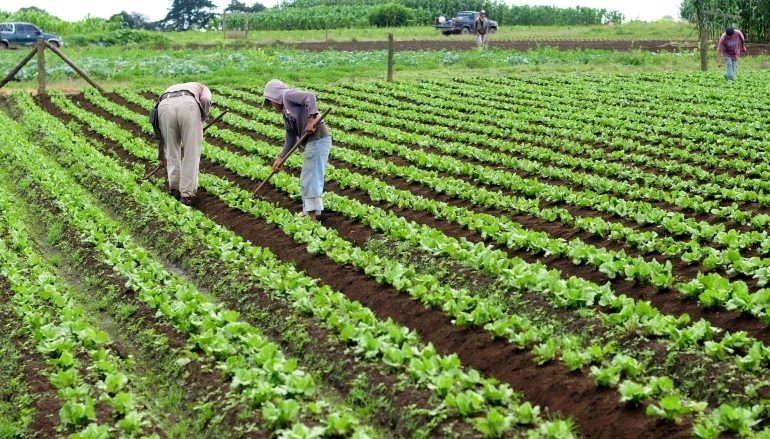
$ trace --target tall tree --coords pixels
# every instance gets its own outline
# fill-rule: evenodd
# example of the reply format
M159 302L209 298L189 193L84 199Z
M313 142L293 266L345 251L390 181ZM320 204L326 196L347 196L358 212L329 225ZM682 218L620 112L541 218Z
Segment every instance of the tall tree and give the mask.
M187 30L194 26L203 27L216 15L211 11L217 7L209 0L173 0L172 5L166 17L161 22L164 28L171 30Z
M246 6L246 4L240 1L236 0L231 0L230 4L223 10L226 12L249 12L250 8Z
M124 10L117 14L115 14L109 18L110 23L111 22L123 23L123 25L131 29L135 29L146 28L150 23L148 17L138 12L132 12L130 13Z
M31 7L23 7L18 10L17 13L29 13L31 12L44 14L48 14L45 10L34 6L29 6Z
M710 36L712 39L728 25L738 26L750 42L765 42L770 41L770 0L684 0L679 8L681 17L692 22L709 28L713 31Z
M250 8L249 6L249 11L254 13L263 11L263 10L267 9L266 6L259 2L255 2Z

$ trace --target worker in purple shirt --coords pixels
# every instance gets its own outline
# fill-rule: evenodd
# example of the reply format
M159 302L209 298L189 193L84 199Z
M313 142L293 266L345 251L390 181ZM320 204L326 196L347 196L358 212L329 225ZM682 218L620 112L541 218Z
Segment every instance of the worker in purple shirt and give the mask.
M739 56L746 53L746 48L744 42L744 36L740 30L739 31L729 26L721 36L717 45L716 54L716 62L718 67L721 68L720 57L724 58L726 66L726 72L724 76L728 80L734 80L736 75L737 63Z
M282 81L274 79L266 84L263 95L264 99L263 106L272 107L282 114L286 133L284 147L275 159L272 168L274 172L280 171L284 159L291 148L306 132L310 134L304 147L304 158L300 176L300 188L303 205L302 213L312 220L318 220L323 208L322 198L324 186L324 177L332 144L332 140L329 130L324 121L315 122L319 115L315 94L307 91L291 89Z

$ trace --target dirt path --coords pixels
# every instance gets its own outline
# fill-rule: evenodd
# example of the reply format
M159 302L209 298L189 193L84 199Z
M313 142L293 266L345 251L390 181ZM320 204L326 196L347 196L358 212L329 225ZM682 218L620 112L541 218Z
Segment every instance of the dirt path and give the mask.
M683 42L674 42L666 40L565 40L497 40L493 34L487 42L489 47L500 49L523 51L541 48L555 48L562 51L584 49L594 49L624 51L638 50L658 52L690 51L694 49L694 44ZM317 52L326 50L349 51L368 51L387 50L389 43L385 40L380 41L331 41L270 44L250 44L242 43L225 45L225 47L234 49L264 47L284 47ZM440 50L463 51L476 49L475 37L454 35L441 40L404 40L395 42L395 51L433 51ZM770 53L770 45L748 45L748 55L761 55ZM221 48L221 45L195 44L188 44L178 47L183 48Z

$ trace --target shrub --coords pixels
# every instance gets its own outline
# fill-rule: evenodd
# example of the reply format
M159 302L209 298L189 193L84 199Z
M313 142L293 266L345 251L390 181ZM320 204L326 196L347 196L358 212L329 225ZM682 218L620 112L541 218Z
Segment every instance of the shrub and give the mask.
M75 34L65 38L65 43L69 46L81 46L94 45L105 46L135 44L161 44L169 42L169 38L159 33L142 30L128 29L120 29L115 31Z
M414 13L412 10L401 4L395 3L386 3L372 10L369 15L369 23L375 26L382 27L404 26L408 25L410 21L414 19Z

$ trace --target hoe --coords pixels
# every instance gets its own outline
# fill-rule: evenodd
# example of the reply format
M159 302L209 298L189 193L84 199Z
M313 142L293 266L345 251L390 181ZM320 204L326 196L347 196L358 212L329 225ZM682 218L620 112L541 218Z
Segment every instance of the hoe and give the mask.
M280 163L281 167L291 155L304 143L311 133L305 132L286 154ZM252 195L256 195L263 186L277 171L272 171L260 184L255 190ZM332 107L329 107L321 114L315 123L317 124L321 122L324 118L332 109Z

